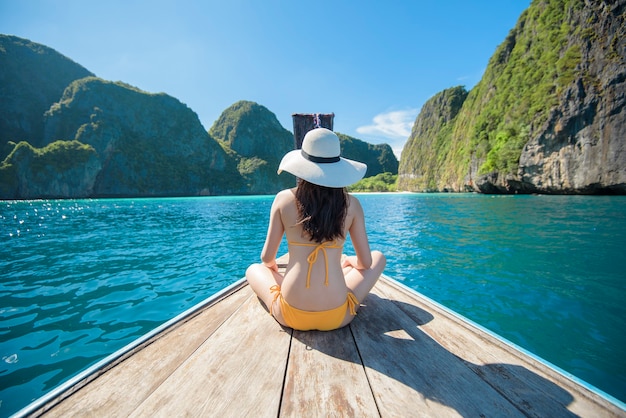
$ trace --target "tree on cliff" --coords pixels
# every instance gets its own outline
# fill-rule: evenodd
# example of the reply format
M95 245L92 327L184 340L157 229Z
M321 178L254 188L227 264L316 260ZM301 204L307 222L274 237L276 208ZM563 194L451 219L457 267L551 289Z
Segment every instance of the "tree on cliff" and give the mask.
M516 25L491 58L482 79L468 94L454 121L435 132L414 129L403 151L398 182L410 190L430 190L473 191L501 193L626 193L626 45L625 0L608 3L577 0L535 0L520 17ZM429 159L408 164L408 160L433 143L441 144L436 150L436 163ZM424 125L424 119L443 117L436 112L416 118ZM432 107L424 105L429 113Z

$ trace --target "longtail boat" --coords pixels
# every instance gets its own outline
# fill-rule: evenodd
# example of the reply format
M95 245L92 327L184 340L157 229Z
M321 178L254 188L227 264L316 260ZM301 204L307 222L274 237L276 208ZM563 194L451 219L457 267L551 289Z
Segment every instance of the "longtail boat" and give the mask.
M624 404L385 275L363 302L356 318L346 327L330 332L313 331L303 332L280 326L270 315L243 278L237 282L106 358L17 413L19 417L124 416L142 417L163 416L341 417L346 416L373 417L443 416L508 417L626 417L626 408Z
M268 313L244 279L240 280L106 358L18 412L16 416L70 417L74 416L161 417L191 416L198 417L440 417L455 416L488 417L626 417L625 404L539 358L389 277L383 275L372 291L362 303L357 316L348 326L334 331L296 331L279 325ZM314 127L322 126L332 130L334 114L293 114L295 148L300 148L304 134ZM288 259L286 255L278 260L283 269Z

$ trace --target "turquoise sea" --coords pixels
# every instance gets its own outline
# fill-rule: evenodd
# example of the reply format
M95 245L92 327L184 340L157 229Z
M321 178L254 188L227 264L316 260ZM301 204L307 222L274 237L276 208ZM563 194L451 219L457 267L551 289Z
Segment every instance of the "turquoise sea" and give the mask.
M6 201L0 203L0 416L10 415L79 372L243 276L247 264L257 261L265 236L271 196L248 197ZM622 401L626 401L626 252L626 196L490 196L470 194L359 194L365 211L372 248L384 251L389 259L385 273Z

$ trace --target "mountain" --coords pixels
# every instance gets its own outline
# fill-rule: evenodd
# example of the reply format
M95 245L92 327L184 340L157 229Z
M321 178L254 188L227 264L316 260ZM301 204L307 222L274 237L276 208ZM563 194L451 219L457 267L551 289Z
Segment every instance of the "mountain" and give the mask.
M262 105L248 101L239 101L225 110L215 122L209 131L210 135L217 139L237 161L240 174L244 177L246 185L245 193L260 194L275 193L284 188L294 187L296 178L287 172L277 175L277 169L282 158L287 153L295 148L294 134L282 127L274 114ZM342 156L368 164L367 177L386 172L397 174L398 162L390 146L386 144L374 145L337 132L341 144Z
M19 142L0 168L1 187L0 196L23 198L56 197L156 196L203 195L226 194L242 188L241 181L233 161L213 138L205 131L196 114L178 100L165 94L149 94L126 84L109 82L95 77L86 77L72 82L65 90L59 102L53 104L44 116L43 148L36 148L25 142Z
M239 174L243 177L245 186L240 192L244 194L271 194L295 185L295 179L287 174L277 175L277 169L282 156L294 148L293 134L281 126L275 114L265 107L250 101L239 101L225 109L209 130L209 134L219 141L237 163Z
M371 177L385 172L393 174L398 174L398 161L393 152L392 148L387 144L371 144L344 134L336 133L340 139L341 148L343 157L359 161L367 164L367 169L365 177Z
M412 132L403 150L399 168L398 188L402 190L423 191L439 191L438 179L442 178L444 174L444 166L441 162L441 156L448 155L452 129L454 128L457 116L468 94L464 87L459 86L440 92L426 102L423 106L413 125Z
M400 189L419 191L475 191L489 193L626 194L626 44L625 1L601 2L588 2L581 0L534 0L491 58L481 81L466 95L457 87L438 94L426 103L417 118L411 135L402 153L398 183Z
M293 135L281 126L274 114L259 104L247 101L238 102L226 109L207 133L195 112L175 98L162 93L156 94L145 92L122 82L111 82L95 77L92 73L48 47L12 36L0 35L0 110L0 199L169 196L219 195L230 194L268 194L295 185L295 179L290 174L276 175L280 158L294 147ZM354 138L344 137L348 152L371 164L373 171L393 166L395 159L389 159L390 148L382 145L372 146Z
M0 145L0 162L7 156L10 149L4 146L7 141L28 141L33 145L38 147L46 145L40 142L43 136L44 114L54 102L58 101L66 87L73 81L94 74L52 49L22 38L0 34Z

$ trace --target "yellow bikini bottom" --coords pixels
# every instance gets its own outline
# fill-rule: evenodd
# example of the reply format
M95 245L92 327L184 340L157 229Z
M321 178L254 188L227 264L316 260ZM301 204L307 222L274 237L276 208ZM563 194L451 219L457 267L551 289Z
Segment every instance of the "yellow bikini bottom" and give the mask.
M294 329L303 331L312 330L330 331L340 327L349 308L350 315L356 315L356 308L359 303L353 293L348 292L346 301L341 305L333 309L322 311L306 311L295 308L288 304L282 296L280 286L276 285L269 288L274 295L273 303L277 300L280 305L282 315L285 321L286 325ZM270 314L274 314L271 304L270 309Z

